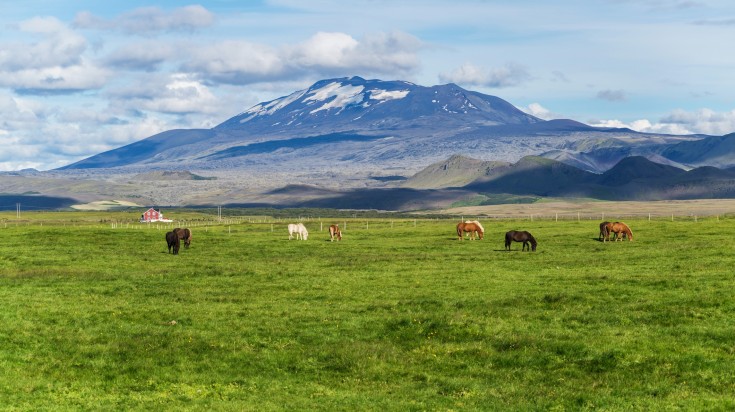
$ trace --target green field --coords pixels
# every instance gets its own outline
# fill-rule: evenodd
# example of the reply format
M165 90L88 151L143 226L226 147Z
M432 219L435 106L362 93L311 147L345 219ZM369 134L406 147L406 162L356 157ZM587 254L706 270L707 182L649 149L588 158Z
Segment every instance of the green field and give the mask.
M189 214L193 245L176 256L167 254L163 227L135 224L136 213L27 213L19 223L10 214L0 215L0 402L4 409L31 410L557 410L731 410L735 408L735 250L735 218L626 220L633 230L635 242L599 243L597 221L485 220L486 236L482 241L456 241L455 220L322 219L343 226L344 241L331 244L317 219L304 222L311 233L308 241L289 241L285 222L246 218L219 224L203 214ZM503 251L503 232L513 229L530 230L539 241L537 252Z

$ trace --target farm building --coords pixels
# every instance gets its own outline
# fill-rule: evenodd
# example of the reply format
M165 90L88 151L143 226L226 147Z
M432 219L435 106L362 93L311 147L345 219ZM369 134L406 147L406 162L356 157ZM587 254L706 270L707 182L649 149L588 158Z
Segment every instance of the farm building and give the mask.
M141 223L160 222L172 222L172 219L165 219L160 209L149 208L146 212L141 215L140 221Z

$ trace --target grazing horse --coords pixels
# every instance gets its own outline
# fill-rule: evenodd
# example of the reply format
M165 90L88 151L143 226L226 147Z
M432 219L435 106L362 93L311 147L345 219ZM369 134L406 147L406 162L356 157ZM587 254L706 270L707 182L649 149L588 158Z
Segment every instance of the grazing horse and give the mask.
M192 232L187 228L175 228L174 227L173 232L177 233L179 239L183 239L184 241L185 248L189 248L192 238Z
M334 241L335 237L336 237L338 241L341 241L342 239L341 231L338 225L332 224L334 225L330 225L329 230L330 237L330 241Z
M600 223L599 228L600 226L600 233L598 237L598 240L600 240L604 242L610 240L610 235L612 228L613 223L609 222L605 221L605 222Z
M178 254L180 246L180 241L179 237L177 233L173 231L167 232L165 236L166 238L168 249L168 253L172 253L173 248L173 254L176 255Z
M522 251L528 247L529 251L536 251L537 242L535 238L527 231L508 231L505 235L505 246L506 250L511 251L511 244L513 241L518 242L523 242Z
M296 224L288 224L289 237L290 241L295 233L296 235L296 239L307 240L308 238L308 231L302 223Z
M623 236L626 236L629 241L633 241L633 237L631 229L624 223L619 222L612 223L610 231L615 234L615 240L619 240L622 241Z
M462 222L458 223L456 227L457 235L459 240L463 240L463 234L468 231L470 240L474 240L476 235L481 241L484 236L484 229L478 221L474 221L470 221Z

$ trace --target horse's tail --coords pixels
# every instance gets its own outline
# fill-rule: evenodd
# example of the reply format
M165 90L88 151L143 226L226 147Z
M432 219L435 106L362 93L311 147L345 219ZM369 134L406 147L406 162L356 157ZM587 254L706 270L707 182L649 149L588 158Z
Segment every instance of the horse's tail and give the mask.
M462 240L463 234L463 223L461 222L457 224L456 229L457 234L460 240Z

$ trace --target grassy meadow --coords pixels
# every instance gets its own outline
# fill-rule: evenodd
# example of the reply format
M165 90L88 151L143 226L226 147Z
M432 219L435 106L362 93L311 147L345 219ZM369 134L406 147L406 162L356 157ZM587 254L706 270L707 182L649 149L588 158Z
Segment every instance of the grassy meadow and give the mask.
M193 245L176 256L167 253L163 226L134 224L139 214L118 212L27 213L16 223L14 214L0 214L0 404L9 410L498 410L733 410L735 387L735 218L626 220L633 230L635 242L598 243L598 220L482 220L487 232L483 241L457 241L452 220L322 219L325 228L332 222L343 226L344 241L331 244L317 219L304 222L311 233L307 241L289 240L285 222L247 220L203 226L210 217L192 212L186 217L193 232ZM529 230L539 241L537 252L504 251L502 234L511 229Z

